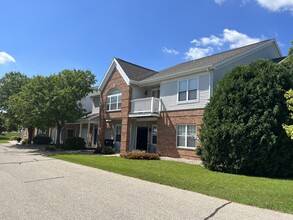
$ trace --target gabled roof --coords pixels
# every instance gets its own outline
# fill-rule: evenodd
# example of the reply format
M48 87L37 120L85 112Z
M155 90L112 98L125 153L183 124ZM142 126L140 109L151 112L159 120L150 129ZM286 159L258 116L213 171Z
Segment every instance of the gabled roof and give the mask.
M216 54L205 57L198 59L182 63L169 68L165 69L150 77L143 81L147 81L146 82L160 79L161 78L165 78L177 73L181 73L193 70L215 67L216 65L221 64L226 61L228 61L232 58L236 57L245 53L248 52L252 51L263 46L271 43L275 43L275 40L267 40L260 42L249 45L242 47L230 50ZM281 55L278 46L277 49Z
M231 61L238 58L254 52L260 49L269 45L274 45L276 50L280 57L282 56L279 48L275 40L271 39L234 49L223 52L187 62L182 63L160 71L159 72L137 65L123 60L118 58L114 58L103 79L100 84L99 89L102 91L115 67L117 69L125 81L128 86L131 83L139 85L151 84L159 82L161 80L165 80L180 75L203 71L204 69L208 70L209 68L213 69L230 62Z
M147 78L157 73L156 71L142 67L132 63L123 60L118 58L114 58L111 63L99 86L99 90L103 90L114 69L116 68L119 72L126 83L128 86L130 83L130 81L137 81L137 82Z
M157 73L156 71L140 66L123 60L118 58L115 58L130 80L139 81L150 77Z

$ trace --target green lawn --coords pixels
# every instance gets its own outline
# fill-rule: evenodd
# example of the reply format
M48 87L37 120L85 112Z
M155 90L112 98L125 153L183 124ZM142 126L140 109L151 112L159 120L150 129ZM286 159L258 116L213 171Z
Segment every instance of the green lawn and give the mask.
M11 137L15 136L19 137L19 133L17 132L4 132L0 134L0 143L8 143L8 141L9 141Z
M252 177L214 172L207 170L200 166L170 161L164 161L130 160L118 157L108 157L85 155L56 155L52 157L96 168L153 182L188 190L236 202L293 214L293 180L288 180Z

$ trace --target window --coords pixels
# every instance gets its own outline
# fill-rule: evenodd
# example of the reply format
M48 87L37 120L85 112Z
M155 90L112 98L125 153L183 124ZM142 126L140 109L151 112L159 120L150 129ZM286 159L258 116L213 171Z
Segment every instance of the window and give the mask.
M184 80L179 81L178 88L178 101L181 102L188 101L197 100L198 92L198 78L194 78L190 79Z
M196 145L196 125L191 125L187 124L189 125L177 125L177 147L192 148L194 148Z
M106 110L109 111L121 110L121 93L119 89L113 89L108 93L107 97L106 106Z
M152 125L152 134L151 141L152 145L156 145L157 143L157 126L156 125Z
M121 142L121 125L116 125L115 134L115 141L117 142Z

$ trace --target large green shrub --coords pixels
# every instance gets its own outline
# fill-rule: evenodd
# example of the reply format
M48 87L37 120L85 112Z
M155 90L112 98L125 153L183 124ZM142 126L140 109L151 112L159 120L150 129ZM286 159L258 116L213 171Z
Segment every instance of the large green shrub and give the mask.
M218 83L215 89L214 94L205 110L203 121L204 123L201 133L201 147L200 151L204 166L212 170L224 172L263 176L293 176L293 143L287 135L282 127L282 123L288 123L290 119L284 96L285 93L288 89L293 88L293 77L290 72L285 66L268 61L260 60L246 66L238 66L224 76Z
M65 149L68 150L79 150L84 149L86 148L86 144L83 138L79 137L73 137L65 139L64 146Z
M114 148L109 146L104 146L106 147L98 147L94 150L93 154L107 154L107 155L111 154L115 154L115 150Z
M52 141L51 137L40 135L36 136L33 138L33 143L35 144L42 145L46 145L51 143Z

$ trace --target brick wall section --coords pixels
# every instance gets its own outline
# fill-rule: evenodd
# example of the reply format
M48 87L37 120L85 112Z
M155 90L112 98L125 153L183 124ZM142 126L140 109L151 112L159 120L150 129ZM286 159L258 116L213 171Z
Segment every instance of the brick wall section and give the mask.
M196 124L197 131L197 135L199 135L199 130L202 124L202 121L204 109L197 109L195 110L185 110L166 112L161 112L161 116L158 120L158 134L157 153L163 156L188 158L189 159L197 159L199 158L196 154L194 149L180 149L176 148L176 126L179 124ZM197 141L197 145L199 144Z
M124 152L128 150L130 139L130 119L127 117L130 111L131 105L130 101L132 92L130 87L126 84L124 80L116 68L115 68L112 73L105 87L101 93L100 117L99 118L99 144L103 146L105 134L106 127L112 122L106 122L106 120L116 120L122 119L121 135L120 152ZM109 91L114 88L120 89L122 94L121 101L121 111L109 112L106 111L106 98Z

